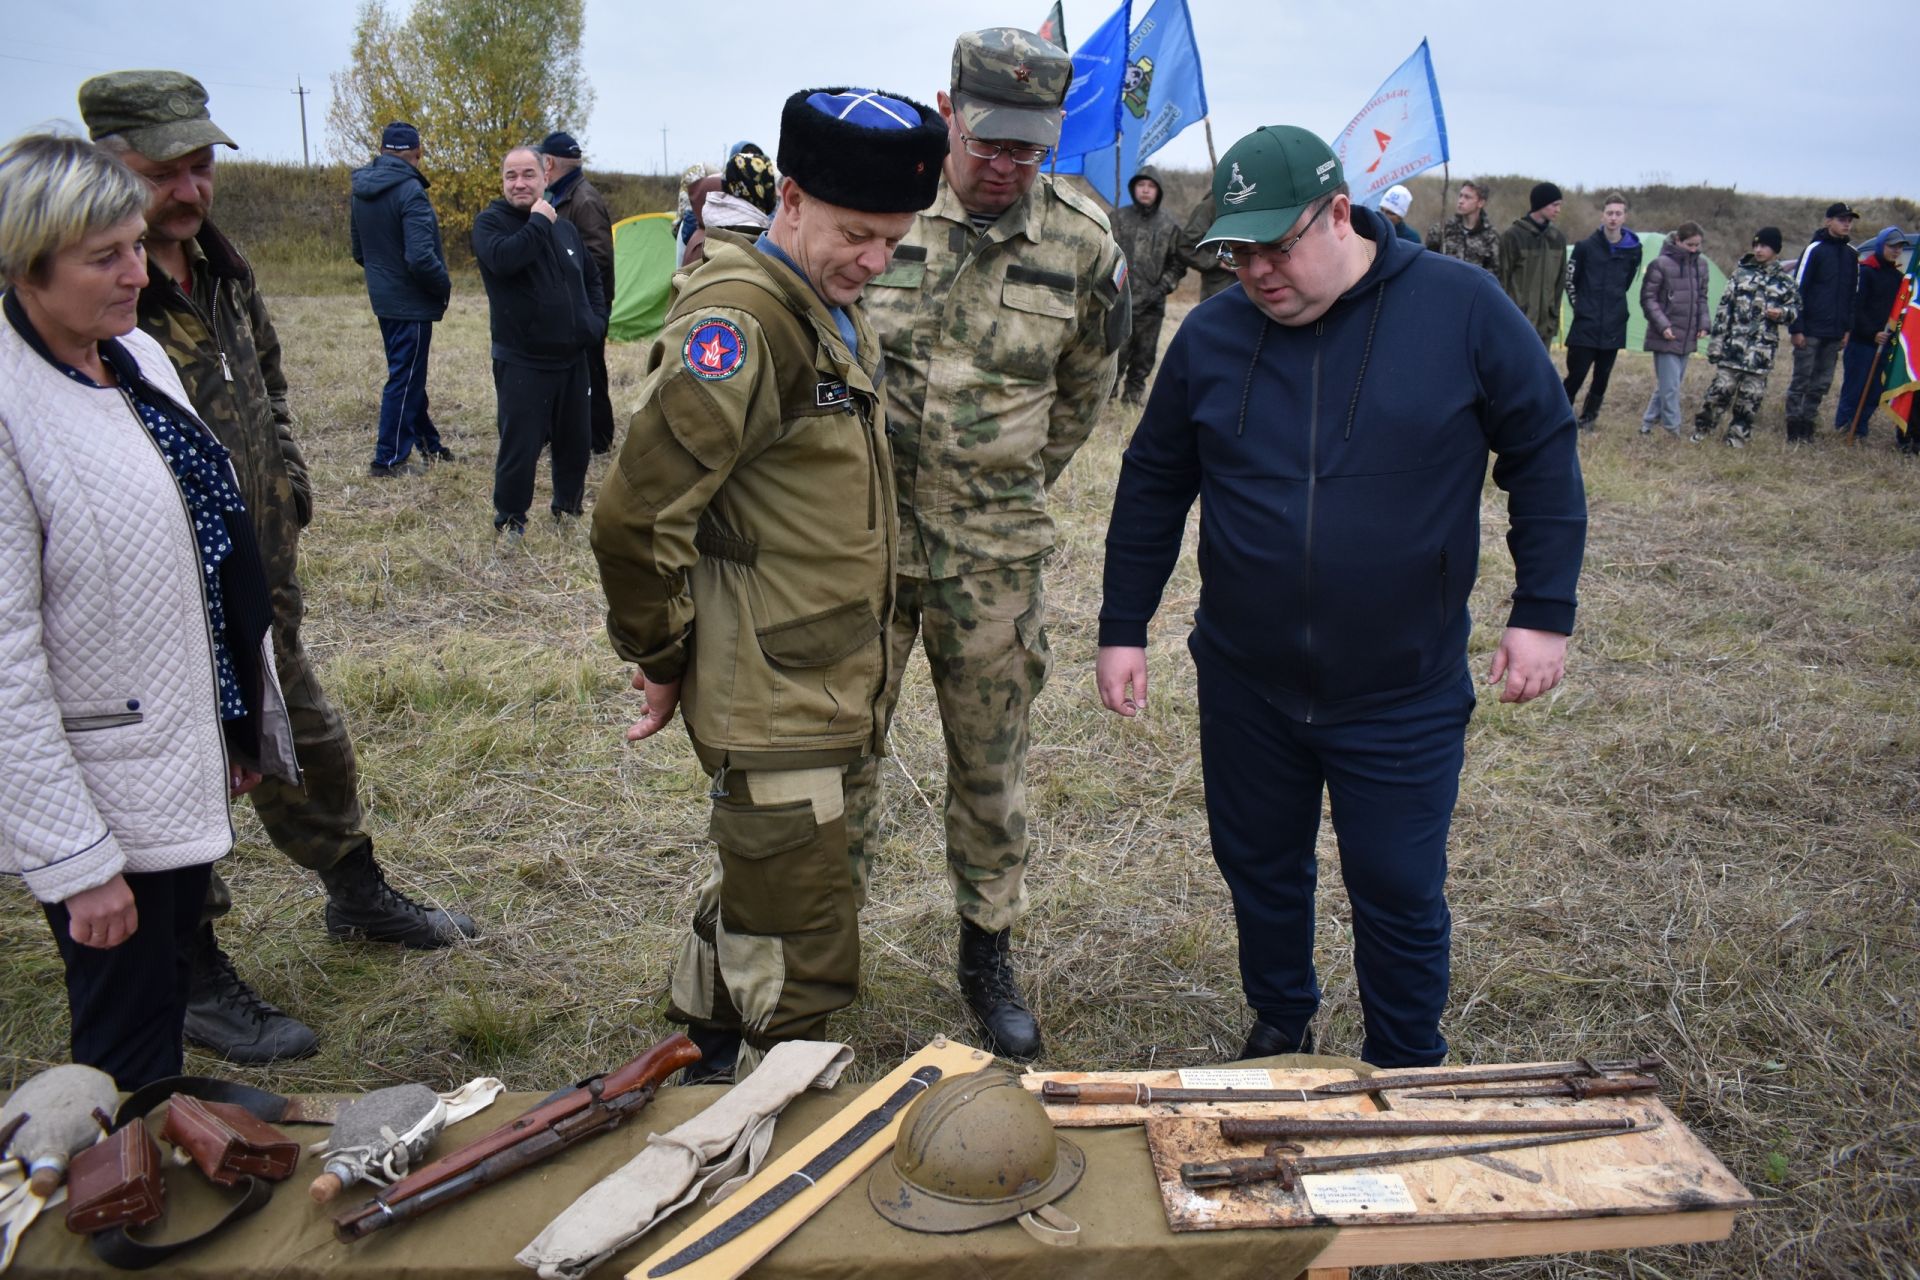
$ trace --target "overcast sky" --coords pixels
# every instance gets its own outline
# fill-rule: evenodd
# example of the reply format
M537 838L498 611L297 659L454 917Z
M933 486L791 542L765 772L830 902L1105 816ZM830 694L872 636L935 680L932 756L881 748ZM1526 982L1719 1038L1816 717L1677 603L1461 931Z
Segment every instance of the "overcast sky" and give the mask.
M1906 33L1870 34L1841 12L1776 0L1704 0L1658 7L1566 3L1524 6L1405 3L1395 0L1190 0L1219 151L1259 124L1296 123L1332 138L1424 36L1429 39L1450 137L1453 174L1529 173L1580 186L1703 182L1759 192L1862 201L1881 194L1920 197L1920 167L1909 150L1872 135L1868 121L1910 122ZM773 152L782 100L796 88L843 84L884 88L928 101L947 84L953 35L972 26L1039 24L1051 0L1016 0L999 8L968 0L673 0L587 0L585 67L598 99L589 122L557 122L581 136L591 165L649 173L722 158L730 141L751 137ZM253 159L299 160L302 150L296 76L310 89L306 114L316 160L323 154L330 76L348 61L356 4L347 0L193 0L188 5L105 0L0 0L0 129L7 138L53 120L76 121L75 88L90 73L158 65L190 72L208 84L214 117ZM1205 134L1195 125L1153 157L1167 167L1207 167ZM1113 11L1108 0L1065 0L1067 37L1078 42Z

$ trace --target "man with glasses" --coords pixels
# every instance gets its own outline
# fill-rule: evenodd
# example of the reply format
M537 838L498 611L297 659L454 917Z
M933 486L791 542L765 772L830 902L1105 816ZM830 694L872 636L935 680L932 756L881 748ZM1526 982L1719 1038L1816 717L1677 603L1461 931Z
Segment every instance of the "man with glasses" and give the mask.
M886 395L901 524L888 696L889 716L917 635L924 646L942 718L947 752L946 840L949 874L961 920L958 969L961 992L989 1034L995 1053L1025 1061L1041 1050L1039 1029L1012 975L1009 929L1028 907L1022 880L1029 843L1024 784L1030 709L1049 672L1041 566L1056 541L1046 493L1092 430L1111 390L1129 323L1125 262L1097 205L1039 170L1059 134L1072 65L1065 51L1028 31L994 27L958 37L949 92L938 95L950 142L935 203L916 218L887 271L870 282L866 306L887 357ZM878 816L865 804L848 814L856 830L871 831Z
M1382 217L1351 202L1340 163L1322 139L1297 127L1266 127L1239 141L1220 162L1213 185L1216 216L1204 237L1237 272L1241 287L1192 312L1174 338L1125 459L1109 526L1096 679L1103 704L1125 717L1147 705L1147 630L1179 554L1188 511L1201 493L1201 593L1189 645L1196 661L1203 775L1214 855L1233 897L1245 994L1257 1018L1241 1056L1308 1051L1320 995L1312 961L1316 842L1324 792L1329 796L1344 878L1353 906L1355 966L1365 1023L1364 1059L1382 1066L1431 1065L1447 1055L1439 1024L1447 993L1451 925L1444 894L1447 837L1475 692L1467 661L1469 595L1478 569L1481 488L1490 452L1496 482L1510 494L1508 543L1517 568L1511 610L1487 677L1507 702L1528 702L1558 685L1573 621L1586 518L1572 413L1556 371L1526 320L1488 273L1400 241Z

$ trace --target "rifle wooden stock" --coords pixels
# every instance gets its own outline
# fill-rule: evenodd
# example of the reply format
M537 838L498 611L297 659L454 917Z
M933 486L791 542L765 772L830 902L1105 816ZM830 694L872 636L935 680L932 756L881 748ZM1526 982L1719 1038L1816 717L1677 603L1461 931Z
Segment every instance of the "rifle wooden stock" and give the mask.
M593 1077L577 1087L538 1104L514 1120L406 1176L357 1209L335 1218L336 1236L350 1242L463 1197L574 1144L616 1126L650 1102L658 1086L675 1071L700 1060L700 1052L684 1034L674 1034L610 1074Z

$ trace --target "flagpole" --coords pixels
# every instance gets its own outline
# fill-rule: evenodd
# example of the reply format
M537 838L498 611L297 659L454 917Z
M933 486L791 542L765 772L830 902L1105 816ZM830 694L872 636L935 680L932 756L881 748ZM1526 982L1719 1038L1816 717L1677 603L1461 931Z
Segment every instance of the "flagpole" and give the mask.
M1210 117L1205 117L1202 121L1205 132L1206 141L1210 162L1210 169L1217 169L1218 162L1211 130Z

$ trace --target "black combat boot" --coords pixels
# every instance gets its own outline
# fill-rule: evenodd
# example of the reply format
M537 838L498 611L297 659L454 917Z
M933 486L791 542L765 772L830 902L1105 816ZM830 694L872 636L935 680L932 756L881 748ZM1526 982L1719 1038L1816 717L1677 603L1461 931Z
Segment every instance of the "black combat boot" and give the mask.
M1315 1046L1311 1025L1306 1026L1297 1036L1288 1034L1269 1025L1263 1020L1256 1020L1244 1046L1236 1061L1290 1054L1313 1054Z
M425 907L392 888L386 881L368 841L330 868L318 872L329 894L325 914L327 933L334 938L386 942L417 949L431 949L446 946L461 939L477 936L477 926L466 914Z
M698 1024L688 1024L686 1034L701 1052L701 1060L681 1069L679 1082L682 1086L712 1083L725 1084L734 1082L736 1068L742 1037L738 1029L717 1028Z
M195 936L191 949L191 985L184 1026L185 1036L190 1041L236 1063L261 1064L307 1057L317 1051L317 1038L310 1028L260 998L238 975L230 960L218 945L211 925L203 925Z
M1019 1061L1029 1061L1038 1056L1043 1046L1038 1027L1018 988L1010 960L1010 931L989 932L962 918L958 954L958 984L965 1001L988 1033L989 1046L996 1055Z

